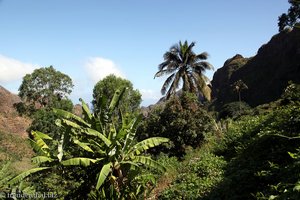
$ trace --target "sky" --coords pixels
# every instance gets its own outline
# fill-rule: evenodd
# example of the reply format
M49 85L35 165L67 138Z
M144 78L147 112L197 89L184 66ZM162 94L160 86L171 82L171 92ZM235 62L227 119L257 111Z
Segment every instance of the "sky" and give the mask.
M197 53L208 52L209 56L207 61L215 67L214 71L208 71L206 74L211 80L215 71L223 65L226 60L238 54L248 57L254 56L259 48L270 40L272 36L278 33L277 21L279 15L286 12L289 7L288 0L226 0L187 0L183 1L175 0L66 0L0 0L0 85L14 93L18 93L18 89L25 74L32 73L36 68L53 66L57 70L70 76L73 81L74 87L70 97L75 104L79 103L78 98L82 98L87 102L91 102L93 88L96 83L111 73L131 81L134 88L139 90L142 95L143 106L156 103L161 96L160 89L166 77L153 78L158 69L158 65L163 61L163 55L173 45L180 41L197 42L193 50Z

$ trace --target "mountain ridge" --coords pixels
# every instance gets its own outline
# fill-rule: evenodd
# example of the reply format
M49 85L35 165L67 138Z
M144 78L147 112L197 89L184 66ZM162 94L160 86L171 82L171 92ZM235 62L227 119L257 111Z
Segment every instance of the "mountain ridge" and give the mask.
M300 29L295 29L289 32L282 32L273 36L269 42L260 47L256 55L250 58L245 58L240 55L236 55L225 62L223 66L216 71L213 77L212 84L212 94L215 102L214 103L217 107L223 104L229 103L234 101L238 101L237 95L233 90L232 86L236 81L241 80L248 86L248 89L242 91L242 100L252 106L256 106L273 101L279 98L289 81L292 81L296 83L300 83Z

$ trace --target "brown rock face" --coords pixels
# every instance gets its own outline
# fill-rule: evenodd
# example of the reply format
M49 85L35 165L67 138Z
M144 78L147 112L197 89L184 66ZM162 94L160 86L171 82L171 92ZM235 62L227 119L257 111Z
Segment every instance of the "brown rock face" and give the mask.
M278 99L290 80L296 83L300 83L300 29L294 29L293 31L280 33L272 37L270 41L259 49L257 55L250 59L246 59L239 55L237 55L225 62L223 67L218 70L214 75L212 82L213 92L213 96L216 100L215 101L216 105L237 101L237 94L232 91L232 84L240 79L248 86L247 90L242 91L242 100L253 106L263 104Z

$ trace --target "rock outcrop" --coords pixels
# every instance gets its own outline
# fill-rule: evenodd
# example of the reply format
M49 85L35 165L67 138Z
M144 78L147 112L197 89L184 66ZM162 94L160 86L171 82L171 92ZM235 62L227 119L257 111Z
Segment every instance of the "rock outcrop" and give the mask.
M248 58L244 58L240 55L237 55L225 62L223 67L217 70L213 77L212 84L213 96L216 106L239 100L237 95L233 90L232 84L241 79L248 87L248 90L243 90L241 94L243 101L247 102L250 106L255 106L273 101L279 98L289 81L292 81L296 83L300 83L300 29L294 29L293 31L280 33L272 37L272 39L258 50L257 55L249 59Z

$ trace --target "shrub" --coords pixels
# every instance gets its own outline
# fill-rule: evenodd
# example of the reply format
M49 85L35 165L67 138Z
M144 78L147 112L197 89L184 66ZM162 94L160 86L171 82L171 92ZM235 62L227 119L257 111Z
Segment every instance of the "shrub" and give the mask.
M243 102L230 102L232 103L225 104L222 108L219 113L219 119L223 119L228 118L236 119L244 115L248 115L252 113L251 108L247 103Z
M300 85L298 84L292 83L294 82L289 82L289 84L284 91L281 97L282 97L282 104L285 105L292 103L299 103L300 97Z
M183 93L180 98L176 97L172 98L166 102L164 106L154 109L150 114L144 121L138 130L139 140L148 137L159 136L169 138L172 144L164 148L156 149L156 152L160 152L162 151L171 155L182 157L185 153L186 148L189 146L195 148L201 145L205 137L208 133L213 131L213 127L214 123L210 115L202 108L195 97L191 94L187 93Z
M37 130L42 132L45 133L51 137L57 142L60 138L63 131L63 129L59 127L55 124L55 121L58 117L58 115L53 112L52 109L46 108L42 108L38 110L32 115L32 122L30 126L27 130L29 134L30 137L31 135L31 131L35 131ZM72 111L73 107L73 102L72 104L71 100L66 100L64 99L59 101L53 102L53 108L56 108L63 109L67 111ZM54 142L53 147L54 149L54 147L57 143Z
M224 173L224 178L207 197L207 199L250 199L254 198L261 199L297 199L300 194L297 189L297 184L299 181L299 165L296 159L292 159L287 152L296 152L299 147L300 125L300 106L290 105L278 109L269 114L251 117L244 117L238 121L232 123L229 129L221 143L220 148L216 148L216 154L224 156L228 163Z
M15 109L16 109L20 116L29 116L33 114L36 110L34 106L30 105L27 105L23 102L17 102L19 103L14 103L13 105Z
M190 160L185 165L183 164L181 170L180 168L179 173L175 179L171 184L170 187L163 191L163 192L159 197L159 199L198 199L203 197L210 192L213 187L222 180L223 174L223 169L227 162L221 157L216 156L212 153L202 152L201 157Z

